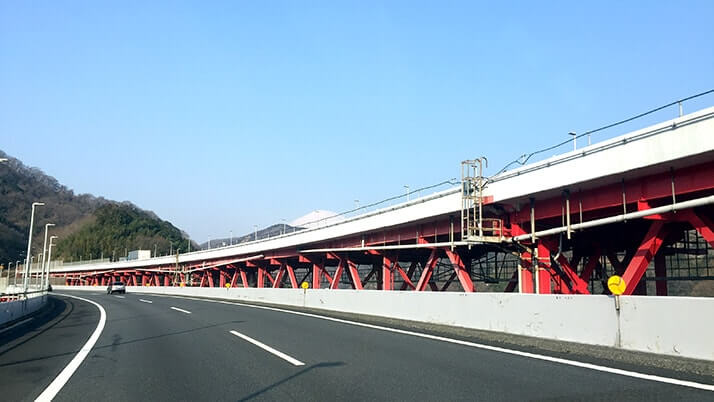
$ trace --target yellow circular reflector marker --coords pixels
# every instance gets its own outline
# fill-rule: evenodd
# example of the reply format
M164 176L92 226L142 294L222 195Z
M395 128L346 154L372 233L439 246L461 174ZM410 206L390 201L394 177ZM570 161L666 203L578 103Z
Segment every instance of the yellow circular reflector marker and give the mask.
M305 281L301 283L301 288L304 289L308 289L309 287L309 286L308 282Z
M626 283L623 278L617 275L614 275L609 278L607 283L608 287L612 294L619 295L623 294L626 288Z
M230 283L226 283L225 286L226 288L230 288L231 286L231 284Z

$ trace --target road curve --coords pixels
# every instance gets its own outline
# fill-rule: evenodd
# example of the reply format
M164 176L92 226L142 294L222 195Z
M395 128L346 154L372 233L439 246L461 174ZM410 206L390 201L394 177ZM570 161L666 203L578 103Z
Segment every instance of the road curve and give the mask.
M398 333L266 309L182 298L127 293L124 298L89 292L72 293L94 301L105 307L107 317L106 325L94 348L54 399L60 401L96 400L515 400L714 400L714 392L630 377ZM53 312L43 325L39 317L36 326L15 339L0 347L0 385L8 400L33 400L68 363L95 329L100 316L97 308L88 303L60 296L52 296Z

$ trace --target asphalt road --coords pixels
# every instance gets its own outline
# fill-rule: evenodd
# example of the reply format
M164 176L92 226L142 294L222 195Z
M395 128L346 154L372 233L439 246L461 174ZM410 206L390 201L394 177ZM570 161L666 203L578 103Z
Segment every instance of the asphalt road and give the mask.
M93 349L56 396L57 401L98 400L308 400L312 401L335 400L618 400L714 400L714 392L631 377L405 334L261 308L161 296L130 294L121 297L89 292L77 292L72 294L96 301L106 310L106 325ZM80 300L54 295L49 308L40 316L0 334L0 400L34 400L52 381L82 347L95 329L100 315L96 306Z

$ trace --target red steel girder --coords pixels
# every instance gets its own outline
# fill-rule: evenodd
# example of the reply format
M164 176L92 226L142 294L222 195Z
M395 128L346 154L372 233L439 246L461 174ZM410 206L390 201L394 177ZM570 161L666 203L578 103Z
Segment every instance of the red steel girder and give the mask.
M433 273L434 268L438 262L438 249L432 249L431 253L422 271L422 274L418 282L415 291L425 291L426 287L430 282L431 277Z
M447 256L451 262L454 269L456 275L461 283L462 287L465 292L474 292L475 288L472 280L468 271L465 266L461 257L458 253L447 248L445 251Z
M338 289L340 279L344 270L344 267L345 263L344 259L340 258L338 264L337 268L334 273L333 278L330 285L330 289Z
M357 290L363 290L363 286L359 276L359 272L356 263L348 259L347 262L349 275L353 288Z
M664 198L672 198L672 181L674 180L675 195L680 195L714 189L714 161L680 169L672 172L668 169L656 174L629 180L623 182L619 180L614 183L596 188L578 191L577 185L572 188L570 194L571 216L576 217L579 213L581 204L583 212L587 212L615 207L621 207L623 202L623 188L625 193L625 202L629 204ZM536 199L535 210L535 219L538 220L563 216L564 199L561 195L545 199ZM523 208L519 211L511 214L511 224L530 221L530 208Z
M413 283L412 278L417 266L417 261L412 261L406 273L402 270L398 263L396 263L395 268L402 278L403 282L400 290L404 290L409 286L412 290L416 289L416 285Z
M393 268L396 263L397 265L396 256L387 252L382 255L382 290L394 290L394 285Z
M667 234L664 225L664 221L653 221L644 239L632 259L629 263L622 277L626 285L623 295L632 295L645 272L647 267L657 253L662 245Z

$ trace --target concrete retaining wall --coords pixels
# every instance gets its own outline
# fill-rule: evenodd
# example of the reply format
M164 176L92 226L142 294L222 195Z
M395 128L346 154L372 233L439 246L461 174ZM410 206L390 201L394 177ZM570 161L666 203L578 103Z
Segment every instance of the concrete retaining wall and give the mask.
M377 291L232 288L128 287L127 292L206 297L304 307L401 319L559 340L701 359L714 361L714 322L706 317L714 317L714 298L654 297L637 296L621 297L619 312L613 297L595 295L579 296L494 293L420 292L393 292ZM78 286L72 287L56 286L56 290L65 289L104 291L104 287Z
M24 316L31 314L35 312L44 306L47 300L47 296L42 295L26 299L0 303L0 327L6 324L20 319Z

